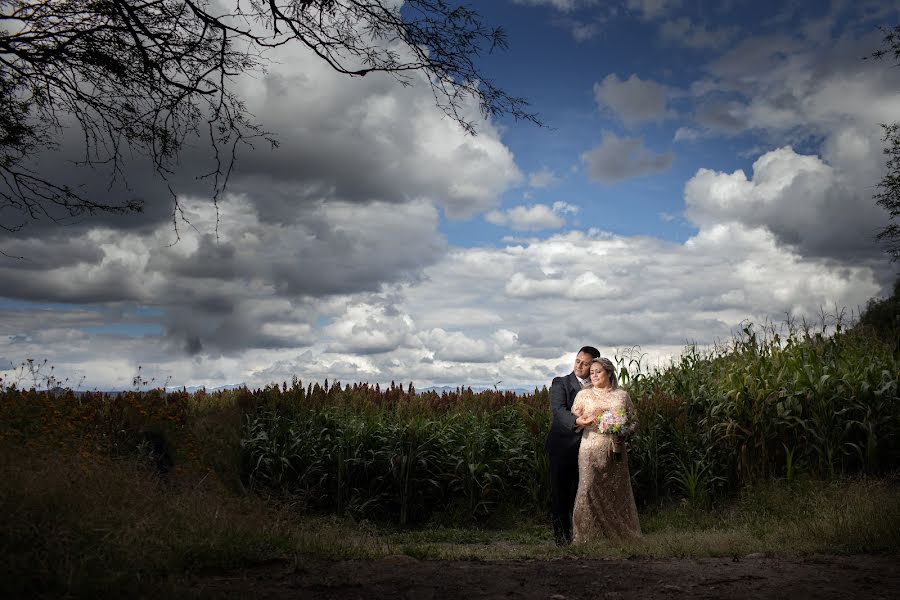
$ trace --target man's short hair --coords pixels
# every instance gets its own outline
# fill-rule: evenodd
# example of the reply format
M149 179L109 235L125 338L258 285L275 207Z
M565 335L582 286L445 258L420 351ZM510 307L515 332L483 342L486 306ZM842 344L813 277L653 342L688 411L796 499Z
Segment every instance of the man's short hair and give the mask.
M584 353L588 354L593 358L598 358L601 354L599 350L592 346L585 346L580 349L578 353Z

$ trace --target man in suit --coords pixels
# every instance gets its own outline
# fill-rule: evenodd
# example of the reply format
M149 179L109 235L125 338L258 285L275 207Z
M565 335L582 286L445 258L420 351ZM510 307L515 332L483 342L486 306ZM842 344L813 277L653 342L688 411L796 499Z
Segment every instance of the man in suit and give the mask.
M557 545L572 543L572 518L578 482L578 457L581 438L581 428L590 422L576 423L576 417L571 412L575 396L589 382L591 361L600 356L600 352L592 346L584 346L577 353L572 374L554 378L550 388L550 406L552 414L552 423L546 442L550 465L551 511L554 534ZM585 417L580 420L592 421L593 417Z

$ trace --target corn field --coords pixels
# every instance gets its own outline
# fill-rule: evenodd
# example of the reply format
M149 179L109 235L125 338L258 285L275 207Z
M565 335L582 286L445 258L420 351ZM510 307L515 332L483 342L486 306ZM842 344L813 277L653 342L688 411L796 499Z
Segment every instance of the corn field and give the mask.
M401 524L432 523L463 525L500 518L544 518L549 506L548 460L543 444L551 421L547 388L523 396L501 391L416 392L412 385L304 384L296 380L252 391L246 389L206 394L139 392L118 395L35 392L5 385L0 400L0 436L24 443L73 444L83 454L100 453L118 456L146 452L146 431L155 432L168 442L176 472L215 472L234 489L262 492L311 511L327 512ZM629 460L636 499L643 507L678 500L703 508L737 493L745 486L769 479L831 479L861 474L884 475L900 466L900 354L895 342L881 340L860 327L831 335L788 327L785 332L746 327L727 345L703 351L688 347L678 361L664 368L647 369L638 358L619 359L620 381L634 399L641 429L629 442Z

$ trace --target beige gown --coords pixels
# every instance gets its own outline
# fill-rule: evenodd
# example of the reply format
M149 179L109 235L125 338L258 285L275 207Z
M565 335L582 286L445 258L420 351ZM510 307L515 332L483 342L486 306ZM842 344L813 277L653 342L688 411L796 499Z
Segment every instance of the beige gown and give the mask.
M631 483L625 444L621 444L621 460L616 460L613 455L614 436L599 433L595 424L583 429L579 455L579 480L573 517L574 543L593 542L602 539L631 540L641 536L639 521ZM628 394L622 389L607 389L586 388L577 394L571 412L577 416L590 415L597 416L608 410L623 408L632 416L632 432L637 425L634 406Z

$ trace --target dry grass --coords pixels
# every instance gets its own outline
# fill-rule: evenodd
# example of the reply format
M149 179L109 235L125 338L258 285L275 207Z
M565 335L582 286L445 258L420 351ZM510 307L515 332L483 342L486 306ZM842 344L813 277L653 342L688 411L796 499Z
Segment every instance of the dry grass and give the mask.
M113 460L28 448L5 448L0 455L0 476L5 484L0 489L0 512L3 522L0 538L0 554L5 558L0 569L0 592L7 597L89 595L117 596L148 589L148 583L159 584L169 574L206 566L233 566L292 553L292 543L277 513L253 498L238 498L227 492L214 476L190 481L175 478L165 481L134 460Z
M607 543L559 549L552 544L549 524L533 519L513 520L496 529L438 527L409 530L333 517L304 515L282 501L279 505L254 495L238 496L215 476L176 473L165 481L135 460L114 460L25 446L0 448L0 513L3 523L0 534L0 597L120 597L124 595L152 597L166 594L182 575L198 569L239 567L274 558L311 557L330 559L368 559L403 554L420 559L486 560L573 557L693 557L743 555L759 552L774 556L793 556L814 553L871 553L900 551L900 486L896 480L859 479L828 483L809 481L772 483L746 491L743 497L708 511L682 505L641 515L645 538L634 544Z

